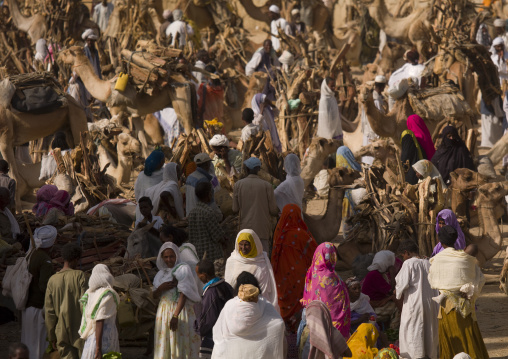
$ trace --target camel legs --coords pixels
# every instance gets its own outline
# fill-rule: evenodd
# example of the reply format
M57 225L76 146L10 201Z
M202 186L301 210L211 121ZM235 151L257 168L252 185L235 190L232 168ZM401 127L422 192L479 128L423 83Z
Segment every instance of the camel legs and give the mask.
M80 143L80 136L82 132L86 132L88 130L87 123L87 119L84 110L76 103L74 99L69 96L66 96L68 100L68 123L73 136L74 147Z

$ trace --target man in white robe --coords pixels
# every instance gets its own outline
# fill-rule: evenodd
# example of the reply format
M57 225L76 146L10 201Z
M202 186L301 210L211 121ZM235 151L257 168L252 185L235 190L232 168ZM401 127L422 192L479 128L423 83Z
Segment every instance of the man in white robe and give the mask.
M184 47L187 41L187 37L190 37L194 35L194 29L183 20L183 11L179 9L175 9L172 13L173 14L174 22L171 23L166 30L166 36L169 41L171 46L175 46L178 37L178 43L180 48Z
M285 19L280 16L280 11L279 7L275 5L271 5L269 8L270 16L272 20L271 23L271 32L272 36L271 38L274 50L278 52L281 47L281 42L278 37L279 31L283 31L287 35L291 35L291 29L289 23Z
M494 29L495 37L502 37L505 48L508 47L508 35L506 31L505 24L505 20L498 18L499 19L495 19L493 25L494 25Z
M322 83L321 88L321 95L319 105L318 125L317 136L329 139L342 139L343 135L341 124L340 114L337 101L335 97L335 80L331 78L325 78Z
M418 52L412 50L408 51L404 54L404 59L407 63L401 67L401 68L392 73L388 82L389 93L393 91L393 89L397 88L402 80L411 78L417 81L418 85L423 86L422 79L422 74L426 66L419 64L419 56ZM396 99L391 96L389 99L389 109L391 110L394 104Z
M398 251L400 255L405 259L401 269L396 277L396 286L395 290L397 299L403 298L404 303L401 315L400 327L399 331L400 353L401 357L409 359L429 358L434 359L438 358L438 304L431 299L438 295L438 291L432 289L429 283L428 276L430 265L429 260L418 258L418 248L415 242L407 240L400 244Z
M204 70L206 66L210 61L209 55L207 51L203 49L202 49L198 51L197 56L197 60L194 67ZM192 74L197 80L197 83L195 83L196 87L196 91L197 91L202 83L206 83L208 81L207 80L206 76L202 73L197 71L193 71Z
M101 31L101 33L105 31L108 25L109 19L114 9L114 5L112 3L108 3L107 0L103 0L101 3L95 6L93 14L93 21L97 24Z
M273 67L280 68L281 64L277 56L272 44L271 40L268 39L263 42L263 47L258 49L253 55L251 59L247 64L245 70L246 75L251 76L255 72L262 71L260 72L265 72L269 71Z
M387 105L383 96L383 92L386 86L386 79L384 75L380 75L375 77L375 84L373 93L373 97L374 103L377 109L384 114L386 114ZM373 141L377 140L379 137L372 129L369 122L364 108L362 106L361 118L363 138L362 146L367 146ZM374 157L370 156L362 156L362 162L370 165L374 162Z

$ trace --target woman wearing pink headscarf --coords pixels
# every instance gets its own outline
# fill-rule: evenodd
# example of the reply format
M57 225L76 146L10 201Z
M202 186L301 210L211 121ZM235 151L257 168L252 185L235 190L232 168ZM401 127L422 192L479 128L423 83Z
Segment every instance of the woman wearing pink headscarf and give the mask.
M415 136L422 149L425 153L424 155L426 159L430 161L434 155L435 149L432 137L424 121L420 116L414 114L409 116L407 120L407 128L414 133Z
M42 217L47 213L48 209L49 203L58 190L57 186L53 185L44 185L37 191L36 198L37 203L33 206L32 210L34 214L38 217Z
M74 206L70 201L71 197L67 191L63 190L59 190L54 194L47 207L48 213L52 209L58 210L62 212L66 215L69 216L74 214Z
M301 300L302 305L306 307L313 301L317 300L321 301L327 306L330 311L333 326L338 329L345 338L349 338L349 333L351 322L350 302L347 287L340 277L335 273L335 265L337 261L337 253L336 249L332 243L326 242L319 245L314 254L311 267L307 271L303 296Z

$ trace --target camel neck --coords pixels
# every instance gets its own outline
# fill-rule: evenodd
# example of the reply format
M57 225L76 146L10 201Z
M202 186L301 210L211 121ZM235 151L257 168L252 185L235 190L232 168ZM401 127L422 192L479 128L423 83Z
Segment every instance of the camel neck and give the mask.
M95 98L103 102L107 102L111 94L111 84L107 81L102 80L98 78L88 59L85 55L78 55L72 67L73 71L79 76L86 88L89 93Z

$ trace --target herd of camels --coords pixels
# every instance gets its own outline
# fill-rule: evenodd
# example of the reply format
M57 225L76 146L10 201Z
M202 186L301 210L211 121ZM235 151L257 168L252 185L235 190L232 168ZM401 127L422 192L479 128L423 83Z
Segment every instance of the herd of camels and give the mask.
M190 133L194 123L193 112L191 106L194 87L188 78L181 74L172 74L170 84L161 91L152 95L140 94L132 87L120 92L114 89L114 81L102 80L97 77L89 61L77 45L63 50L58 55L58 61L71 66L83 81L85 86L93 97L108 104L113 114L127 111L138 116L146 115L170 106L174 108L185 132ZM0 105L0 153L11 165L12 177L18 182L17 204L21 203L19 193L25 193L29 184L21 175L15 158L14 147L51 135L57 131L65 130L74 144L79 143L80 132L87 130L87 122L84 112L71 96L66 95L66 105L49 113L43 114L20 113L6 105ZM391 0L362 0L370 15L387 34L419 49L422 54L426 54L426 44L432 34L428 19L429 8L419 7L415 0L411 12L403 17L393 17L394 8L402 2ZM384 114L375 107L369 86L365 84L359 88L358 96L359 114L364 111L373 130L381 137L392 138L397 145L407 117L415 112L406 96L398 100L390 113ZM339 0L331 10L322 1L301 1L313 8L313 16L322 20L314 22L317 32L324 30L323 13L332 23L333 40L338 49L343 44L359 38L358 28L347 24L344 16L346 7L351 5L352 0ZM464 96L442 95L442 102L459 100L462 110L453 114L466 128L472 128L476 115L474 94L468 91L472 77L466 68L454 68L450 66L448 78L454 80L461 88ZM341 205L345 190L331 188L326 214L320 219L306 217L310 230L321 238L328 238L339 230L340 223L337 219L341 212ZM21 14L17 0L5 0L12 13L14 23L21 31L25 31L33 42L46 35L47 30L44 15L26 17ZM261 23L268 23L266 12L268 1L238 0L233 2L243 18L245 28L252 31ZM372 67L365 72L364 80L372 80L377 73L392 73L405 48L387 45ZM334 151L335 143L320 143L313 141L317 154L303 165L313 169L304 173L308 182L320 167L325 156ZM195 4L200 1L183 2L189 4L186 15L200 26L205 27L213 23L213 18L204 7ZM344 133L344 143L355 152L361 151L362 138L359 116L346 127L353 131ZM431 133L437 133L444 119L449 117L444 108L437 107L437 116L428 117L421 113ZM488 154L494 164L501 161L503 154L508 151L508 140L505 136ZM354 181L355 175L348 172L336 172L330 181L334 184L348 185ZM345 58L353 65L357 64L361 48L360 41L355 41ZM253 84L239 84L239 95L244 99L243 103L251 103ZM95 26L90 20L84 18L78 31ZM508 15L508 6L497 1L499 13ZM126 176L119 168L114 176L120 180ZM239 122L235 117L226 127L231 127ZM162 8L162 3L156 1L154 6ZM125 142L134 143L126 135ZM71 37L80 37L77 33Z

